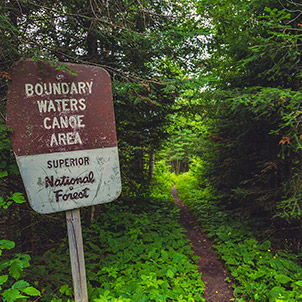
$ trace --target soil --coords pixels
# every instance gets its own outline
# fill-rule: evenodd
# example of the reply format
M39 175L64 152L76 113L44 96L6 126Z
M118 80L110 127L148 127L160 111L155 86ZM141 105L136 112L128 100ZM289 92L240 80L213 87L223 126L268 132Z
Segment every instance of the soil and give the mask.
M205 284L205 292L204 297L207 302L225 302L234 301L233 291L231 287L231 284L225 281L228 276L231 281L231 277L228 272L223 266L222 262L218 260L217 256L211 248L212 242L208 239L207 235L200 231L200 228L192 216L187 208L178 197L175 186L170 190L176 204L180 209L180 224L186 229L186 233L193 246L194 255L199 257L197 264L202 275L202 280Z

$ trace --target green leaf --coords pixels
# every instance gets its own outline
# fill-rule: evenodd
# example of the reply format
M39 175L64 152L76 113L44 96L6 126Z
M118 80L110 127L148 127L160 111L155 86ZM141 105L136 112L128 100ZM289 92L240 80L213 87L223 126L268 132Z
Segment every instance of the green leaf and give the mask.
M18 280L20 281L15 282L11 288L14 289L18 289L22 290L29 286L29 283L28 282L23 280Z
M18 289L8 289L4 291L2 295L4 299L4 301L13 302L17 300L20 296L20 293Z
M279 286L276 286L272 288L268 294L269 300L271 302L275 302L277 298L278 298L282 297L285 293L286 292L284 288Z
M161 250L161 255L163 259L163 260L167 261L168 259L168 254L165 250Z
M295 284L301 287L302 287L302 281L299 281L295 282Z
M41 295L40 291L33 287L28 287L23 290L21 291L30 296L41 296Z
M285 268L289 270L295 271L299 270L299 266L295 263L293 261L282 258L281 257L280 261Z
M225 256L221 258L224 258L222 259L226 261L226 264L233 265L237 265L238 263L235 258L229 256Z
M8 176L8 172L6 171L1 171L0 174L0 178L2 178Z
M16 256L16 260L19 260L20 262L20 266L21 264L22 268L28 267L31 264L29 263L30 259L31 259L29 255L25 254L17 254Z
M0 278L0 285L4 284L8 279L8 275L1 275Z
M21 193L17 192L12 195L12 200L17 203L20 204L24 203L25 201L24 195Z
M277 281L283 284L285 284L293 280L289 277L283 274L279 274L274 276Z
M64 285L62 286L61 286L60 290L59 288L60 293L64 293L69 287L68 285Z
M9 270L10 273L12 277L16 279L17 280L20 276L23 269L23 267L21 261L18 259L14 259L11 263Z
M64 285L59 289L60 293L61 293L67 296L72 296L72 290L68 285Z
M254 274L251 274L251 278L254 280L255 280L261 277L266 275L267 273L267 271L262 269L263 270L258 269Z
M15 243L13 241L7 240L0 240L0 249L9 249L7 250L11 249L15 247Z
M166 277L173 278L174 276L174 275L173 271L169 269L166 274L168 276Z

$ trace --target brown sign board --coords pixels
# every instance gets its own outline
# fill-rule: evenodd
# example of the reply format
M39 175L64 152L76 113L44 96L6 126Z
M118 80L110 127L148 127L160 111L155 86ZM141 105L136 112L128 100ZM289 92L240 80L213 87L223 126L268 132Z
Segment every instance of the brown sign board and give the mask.
M34 210L41 213L49 213L67 210L112 201L120 195L121 186L114 113L113 107L111 81L107 72L99 67L66 63L68 70L59 70L54 66L29 60L23 60L14 65L11 71L11 79L9 86L7 108L7 125L14 130L11 139L13 148L30 203Z

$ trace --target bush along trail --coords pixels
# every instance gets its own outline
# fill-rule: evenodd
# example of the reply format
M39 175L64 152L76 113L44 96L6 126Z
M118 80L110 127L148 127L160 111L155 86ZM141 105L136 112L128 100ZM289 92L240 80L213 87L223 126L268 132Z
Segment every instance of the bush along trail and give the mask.
M241 213L234 210L227 210L217 203L218 198L210 188L201 188L198 183L193 173L189 172L183 174L178 177L176 188L180 197L192 211L196 219L203 229L214 242L213 247L231 273L236 301L243 302L247 301L272 302L279 302L283 301L292 302L302 301L302 266L299 264L301 253L295 254L290 251L289 246L286 245L287 239L284 239L285 245L282 247L274 242L273 235L269 239L259 233L262 228L253 221L249 220ZM230 281L229 277L225 280Z

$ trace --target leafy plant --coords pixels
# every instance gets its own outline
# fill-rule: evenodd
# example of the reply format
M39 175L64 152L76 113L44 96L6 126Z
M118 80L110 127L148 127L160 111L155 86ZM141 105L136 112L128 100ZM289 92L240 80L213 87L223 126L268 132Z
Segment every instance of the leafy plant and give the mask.
M1 296L3 300L8 302L21 301L26 301L32 297L42 296L41 295L40 291L33 287L26 281L20 278L24 269L29 266L30 256L25 254L16 254L13 256L8 258L4 258L2 254L4 250L10 250L14 248L15 244L14 242L7 240L0 240L0 286Z
M179 211L171 200L157 199L141 200L137 199L128 202L118 201L103 206L99 215L88 228L83 227L83 232L86 268L88 283L89 300L94 301L179 301L204 301L203 296L204 285L200 278L188 240L184 238L183 231L177 221ZM49 251L41 257L35 257L34 262L30 269L31 275L40 280L37 285L42 289L43 301L69 301L71 282L66 240L60 247ZM158 193L156 188L155 196L164 196L163 192Z
M30 255L18 253L7 254L11 250L15 247L15 242L3 239L4 240L0 240L0 296L4 302L27 301L33 297L41 296L40 291L34 287L29 284L31 283L19 278L24 277L24 269L30 266L29 265ZM10 152L10 144L8 139L5 139L0 142L0 152L1 156L0 169L0 178L4 179L11 173L17 173L18 169L15 169L15 162L11 163L5 155L6 152ZM23 194L19 192L11 193L7 196L0 196L0 212L3 216L10 206L14 204L21 204L25 202L25 199Z

